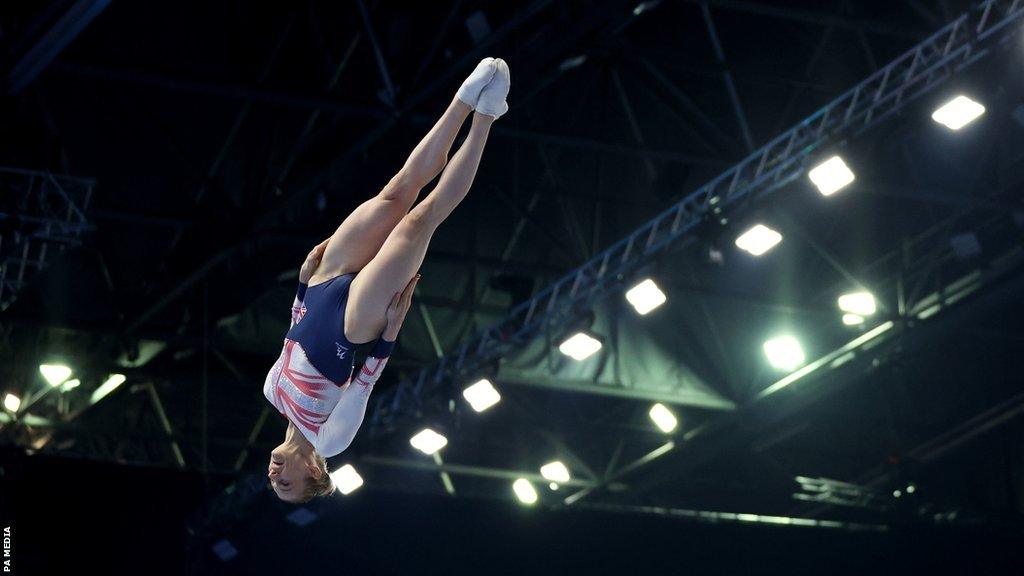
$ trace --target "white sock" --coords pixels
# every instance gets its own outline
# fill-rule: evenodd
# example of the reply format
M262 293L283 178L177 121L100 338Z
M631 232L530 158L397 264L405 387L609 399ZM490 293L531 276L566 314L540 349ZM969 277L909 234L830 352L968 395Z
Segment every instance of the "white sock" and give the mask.
M510 86L510 73L507 63L500 58L495 60L496 70L491 80L482 90L477 102L476 111L491 116L496 119L507 112L508 108L506 99Z
M459 88L457 92L457 98L475 110L479 96L484 87L489 83L495 72L496 68L494 58L487 57L481 60L476 67Z

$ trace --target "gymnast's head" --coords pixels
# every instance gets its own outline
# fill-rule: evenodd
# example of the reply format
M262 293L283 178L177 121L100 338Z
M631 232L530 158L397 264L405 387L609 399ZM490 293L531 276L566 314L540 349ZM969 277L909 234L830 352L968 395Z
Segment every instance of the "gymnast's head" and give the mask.
M309 446L305 447L286 442L273 449L271 453L268 475L271 487L280 499L295 504L305 503L318 496L326 496L332 493L335 488L327 470L325 458Z

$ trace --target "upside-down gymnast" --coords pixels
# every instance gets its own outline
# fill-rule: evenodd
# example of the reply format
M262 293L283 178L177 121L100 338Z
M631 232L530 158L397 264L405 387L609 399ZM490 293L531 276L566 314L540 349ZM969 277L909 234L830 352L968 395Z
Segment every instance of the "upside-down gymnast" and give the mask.
M334 492L325 459L346 450L361 425L371 390L391 353L419 277L418 273L434 231L466 196L473 182L492 122L506 112L510 77L508 66L502 59L484 58L462 84L447 109L380 193L363 203L346 218L329 239L314 247L300 268L299 283L282 352L265 379L264 395L288 421L284 442L272 450L268 473L271 487L282 500L299 503ZM449 162L448 153L465 120L472 113L472 122L468 135ZM353 354L357 346L375 342L354 379ZM440 174L436 187L413 209L420 190Z

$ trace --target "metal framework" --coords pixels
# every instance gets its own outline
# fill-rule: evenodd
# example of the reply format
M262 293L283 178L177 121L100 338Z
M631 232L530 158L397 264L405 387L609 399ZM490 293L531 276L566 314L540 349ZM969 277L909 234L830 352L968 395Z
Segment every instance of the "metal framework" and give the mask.
M83 233L94 229L85 216L95 183L91 180L22 169L0 167L0 191L5 199L3 206L11 212L0 212L0 219L5 225L0 231L0 311L4 311L16 300L19 290L27 284L34 273L43 269L53 248L63 251L68 246L78 246Z
M547 334L601 297L619 292L632 272L681 240L709 218L716 218L725 210L763 197L800 177L810 162L825 148L863 134L962 69L988 55L1007 27L1024 16L1024 7L1020 0L986 0L969 10L813 114L758 149L639 228L513 309L507 318L464 341L461 347L420 370L415 378L402 380L395 388L379 396L370 419L372 427L393 425L397 419L420 409L426 398L445 392L444 377L456 379L470 375L541 334Z

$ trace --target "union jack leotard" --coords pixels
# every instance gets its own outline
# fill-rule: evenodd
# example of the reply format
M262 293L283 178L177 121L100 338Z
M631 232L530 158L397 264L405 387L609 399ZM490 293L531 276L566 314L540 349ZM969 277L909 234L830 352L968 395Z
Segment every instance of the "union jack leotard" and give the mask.
M300 283L292 307L291 322L281 353L265 378L264 395L311 443L324 458L343 452L350 444L361 424L373 385L379 377L393 349L394 342L378 338L354 379L354 362L352 356L357 346L345 338L343 325L348 286L355 274L347 274L310 287Z

